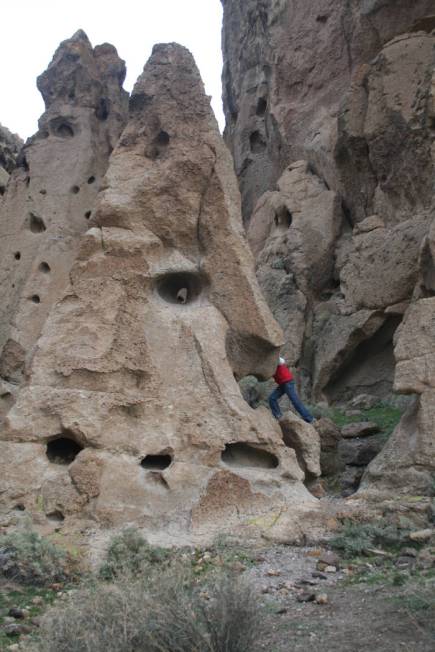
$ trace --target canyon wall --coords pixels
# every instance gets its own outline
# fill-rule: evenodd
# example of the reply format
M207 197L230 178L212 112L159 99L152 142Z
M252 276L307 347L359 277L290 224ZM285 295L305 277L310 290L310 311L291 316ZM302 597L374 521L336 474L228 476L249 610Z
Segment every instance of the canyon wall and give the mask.
M297 369L301 390L307 399L339 404L365 392L383 400L396 400L392 391L419 396L409 408L413 416L402 422L402 442L399 468L418 469L423 473L418 482L409 477L408 487L427 488L435 462L433 448L435 433L429 417L433 385L425 361L432 353L435 342L421 332L420 318L430 315L433 291L432 224L435 206L434 175L435 154L434 91L435 49L435 13L432 1L368 0L363 2L320 0L312 4L296 0L223 0L224 14L223 39L224 61L223 81L226 122L225 138L233 154L242 196L243 216L252 250L256 256L257 276L267 301L285 334L284 354ZM388 451L376 463L387 462ZM373 479L377 468L373 463L370 473ZM417 374L411 382L411 368Z

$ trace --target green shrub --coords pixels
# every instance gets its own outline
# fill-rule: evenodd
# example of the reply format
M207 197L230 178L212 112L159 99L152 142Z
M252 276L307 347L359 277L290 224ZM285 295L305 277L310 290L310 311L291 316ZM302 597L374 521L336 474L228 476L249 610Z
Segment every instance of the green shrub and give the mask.
M107 551L105 560L101 566L99 573L102 579L111 580L118 576L127 574L135 576L141 573L153 564L167 562L170 556L170 552L162 548L150 546L136 528L127 528L112 540Z
M347 556L352 557L360 555L369 549L381 546L389 549L398 547L406 541L407 532L401 530L396 526L389 523L382 519L378 521L367 523L357 523L349 520L345 521L341 530L331 541L331 546L336 549L342 551Z
M39 635L39 641L34 649L40 652L150 652L252 652L256 649L262 619L257 605L248 586L239 578L231 578L224 574L217 578L212 586L199 582L183 568L177 565L166 569L154 569L152 574L135 581L125 576L113 583L101 582L74 594L67 604L51 609L42 620Z
M23 532L4 535L0 539L0 574L4 577L19 583L45 586L55 582L63 582L69 577L70 573L69 565L70 561L67 553L47 540L41 537L36 532Z

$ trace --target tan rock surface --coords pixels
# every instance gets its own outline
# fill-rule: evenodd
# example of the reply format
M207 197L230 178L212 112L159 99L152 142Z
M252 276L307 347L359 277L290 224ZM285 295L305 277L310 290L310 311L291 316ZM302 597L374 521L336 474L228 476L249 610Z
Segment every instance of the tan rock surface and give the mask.
M262 298L253 271L253 261L242 233L238 190L229 153L222 141L192 57L183 47L172 44L156 46L130 98L130 119L111 158L105 190L101 193L91 227L81 239L79 252L70 274L70 284L48 318L29 371L29 380L9 412L2 435L5 449L1 464L5 468L25 450L37 458L29 486L21 481L19 493L29 513L34 513L35 500L42 500L42 513L64 516L66 524L83 523L87 517L109 527L133 522L160 541L180 542L226 529L261 532L284 522L288 539L302 536L304 513L311 512L306 527L314 527L317 503L302 484L304 474L298 465L295 451L284 444L279 427L266 409L252 410L243 400L235 379L247 373L268 377L274 370L282 334ZM17 491L13 477L1 498L4 511L12 507L9 494Z
M20 155L17 168L13 171L0 210L0 372L3 378L16 384L21 381L24 366L38 338L52 306L62 295L68 282L70 269L78 249L79 238L88 228L96 197L108 164L108 159L125 123L127 106L127 94L121 89L126 67L113 46L106 44L93 48L85 34L81 31L61 44L47 70L37 80L47 109L39 121L39 131L26 144Z
M280 426L283 434L283 439L286 445L294 449L298 458L299 464L309 478L318 477L321 475L320 464L320 438L315 426L305 422L297 416L292 411L287 411L279 421Z

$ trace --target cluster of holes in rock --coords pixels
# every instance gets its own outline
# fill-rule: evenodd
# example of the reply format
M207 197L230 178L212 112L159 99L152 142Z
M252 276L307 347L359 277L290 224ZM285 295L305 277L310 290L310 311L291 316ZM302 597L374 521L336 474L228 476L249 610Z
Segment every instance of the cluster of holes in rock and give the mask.
M203 289L204 281L198 274L190 272L175 272L161 277L157 281L157 290L160 296L166 301L170 303L182 305L189 304L198 299Z
M29 227L31 232L37 234L44 232L46 228L45 224L42 218L32 213L30 213L29 220Z
M164 470L169 467L172 462L172 457L168 454L151 454L146 456L142 459L141 464L142 468L153 471L159 471Z
M83 450L83 446L78 443L72 437L60 436L52 439L47 443L46 454L49 461L56 464L64 465L68 465L73 462L77 455Z
M222 462L229 466L270 469L279 467L279 460L275 455L267 451L242 442L237 443L227 444L221 456Z

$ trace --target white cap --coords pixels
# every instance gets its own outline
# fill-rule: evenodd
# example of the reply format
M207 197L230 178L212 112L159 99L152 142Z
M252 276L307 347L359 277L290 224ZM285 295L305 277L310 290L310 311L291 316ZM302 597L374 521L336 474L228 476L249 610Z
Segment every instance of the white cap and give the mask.
M285 359L283 357L279 357L279 363L281 364L285 364Z

